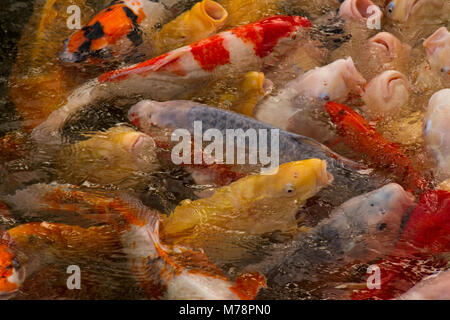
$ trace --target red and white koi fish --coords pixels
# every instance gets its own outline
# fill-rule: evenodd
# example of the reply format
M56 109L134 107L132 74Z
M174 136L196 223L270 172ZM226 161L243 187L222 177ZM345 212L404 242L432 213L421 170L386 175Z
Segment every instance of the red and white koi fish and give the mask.
M112 197L106 196L100 192L86 192L69 185L46 185L40 184L26 189L9 198L9 203L14 199L18 200L28 193L30 199L28 206L34 210L40 209L58 211L67 210L83 214L107 223L111 224L116 232L114 238L119 238L123 251L127 254L130 267L138 282L148 293L151 299L254 299L260 286L265 286L265 277L257 273L246 273L237 278L234 283L201 252L191 250L181 246L167 246L162 244L159 239L159 213L146 207L138 200L126 195ZM18 289L24 280L22 269L18 267L10 268L15 265L13 261L16 257L14 249L7 243L0 243L0 294L12 292ZM51 228L56 235L66 236L58 239L52 235L51 231L46 231L46 236L53 240L58 249L62 244L71 243L70 232L64 233L60 230L74 227L57 224L51 224ZM76 231L83 235L85 234L92 238L84 245L78 241L75 249L89 251L89 243L95 242L94 231L98 233L101 227L92 227L85 229L79 227ZM24 227L19 226L8 231L9 236L14 235L17 228L23 231ZM9 282L1 283L2 271ZM96 236L101 239L104 233L100 233ZM111 230L108 229L107 235L111 236ZM27 228L32 234L34 229Z
M144 42L144 32L149 31L157 25L165 22L174 15L169 6L171 1L163 0L159 1L139 0L114 0L104 9L94 16L92 20L85 26L71 35L65 42L63 51L60 56L60 59L65 62L79 62L84 61L89 58L106 58L109 56L119 54L126 54Z
M265 62L287 52L299 37L299 32L312 26L308 19L298 16L272 16L251 24L237 27L172 51L141 63L103 74L79 87L70 95L65 105L56 110L32 132L32 138L41 143L61 143L61 134L60 130L67 118L74 113L101 99L124 96L143 95L148 98L164 101L178 98L182 95L200 88L210 81L221 78L225 74L243 74L247 72L261 69Z

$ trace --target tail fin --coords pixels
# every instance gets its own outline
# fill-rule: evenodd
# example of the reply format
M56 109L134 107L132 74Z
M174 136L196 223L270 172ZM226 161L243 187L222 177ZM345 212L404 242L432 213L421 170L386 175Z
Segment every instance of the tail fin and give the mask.
M261 287L266 288L266 278L261 273L257 272L249 272L238 276L235 280L235 285L231 289L240 299L245 300L254 300L258 292Z

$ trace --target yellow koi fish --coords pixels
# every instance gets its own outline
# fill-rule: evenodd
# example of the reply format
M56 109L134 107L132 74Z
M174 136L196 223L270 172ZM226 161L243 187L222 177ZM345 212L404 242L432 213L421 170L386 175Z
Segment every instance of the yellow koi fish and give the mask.
M332 182L333 178L326 170L326 161L318 159L305 160L286 163L278 167L276 173L270 172L263 175L252 175L245 177L217 190L211 197L200 199L195 201L185 200L177 207L163 223L163 232L166 237L179 236L192 236L193 230L210 226L216 226L228 230L241 231L253 234L260 234L276 230L286 230L296 226L296 220L295 215L300 207L305 203L307 199L315 195L318 191Z
M57 166L60 171L61 176L68 182L75 184L79 184L88 181L92 183L103 184L111 184L125 186L138 183L136 179L139 175L157 170L160 166L157 158L156 151L157 147L153 139L149 136L141 132L136 131L129 127L120 126L111 128L104 132L99 132L89 135L89 139L70 145L61 150L57 158Z

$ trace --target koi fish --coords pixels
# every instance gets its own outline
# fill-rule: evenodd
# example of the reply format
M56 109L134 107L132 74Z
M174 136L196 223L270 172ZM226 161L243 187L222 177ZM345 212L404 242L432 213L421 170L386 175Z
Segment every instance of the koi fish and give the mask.
M421 42L423 38L428 37L436 28L448 23L448 17L450 13L450 3L445 0L394 0L385 2L387 3L384 9L387 18L393 22L393 26L397 31L401 32L404 40L412 45L413 47Z
M445 82L450 85L450 32L444 27L442 27L437 30L424 41L423 46L425 48L427 55L427 59L432 69L435 73L440 75Z
M326 161L317 159L306 160L286 163L280 166L275 173L268 173L261 175L250 175L234 182L227 186L217 189L212 196L194 201L188 200L181 202L163 223L164 236L171 236L179 234L189 237L193 237L193 229L204 234L210 225L231 231L241 231L252 234L260 234L277 230L285 231L292 228L296 229L297 224L295 216L301 206L305 204L306 200L331 183L333 179L332 175L327 172Z
M281 128L285 130L308 136L317 140L324 137L324 133L319 130L323 127L323 123L317 123L317 120L312 119L311 113L321 108L324 101L336 100L342 102L346 101L351 93L357 94L361 94L366 81L356 68L351 57L345 59L339 59L328 65L311 70L291 81L276 95L269 97L262 101L255 107L254 116L256 119Z
M401 236L394 250L383 260L376 264L380 267L381 283L380 289L376 289L370 290L366 289L353 292L351 297L356 300L367 299L391 299L403 293L412 287L425 276L430 275L446 267L447 263L446 258L440 258L439 255L450 251L450 240L449 236L450 228L450 192L442 190L431 190L422 195L417 205L411 213L409 218L405 225Z
M368 50L355 55L357 65L364 63L369 70L364 75L367 79L371 79L380 73L380 67L382 71L392 70L396 70L403 73L407 73L409 69L409 65L411 48L408 44L401 41L391 33L387 32L379 32L367 41L367 46ZM362 50L359 46L355 50Z
M240 85L240 90L238 91L236 100L232 103L231 109L250 117L253 115L254 109L258 102L265 96L269 94L272 90L274 85L269 79L265 78L264 73L260 72L254 72L254 71L246 74Z
M92 20L80 30L72 34L64 43L64 49L60 56L61 61L76 63L84 61L89 58L103 58L122 56L126 56L143 43L145 39L144 33L150 33L158 25L162 24L171 18L174 14L168 5L171 1L164 0L160 1L138 0L113 0L111 4L94 16Z
M239 74L254 70L259 70L266 60L277 54L281 55L291 48L300 31L309 28L311 24L308 19L297 16L272 16L251 24L238 27L232 29L141 63L103 74L76 89L68 99L67 103L51 114L46 120L33 130L32 138L41 143L61 143L61 134L60 130L69 116L74 113L101 99L142 94L157 100L169 100L193 90L200 88L210 81L219 78L224 74L234 73Z
M308 209L323 212L323 205L337 206L350 198L375 189L386 183L383 177L371 175L370 171L364 171L366 168L337 154L313 139L285 131L237 113L221 109L210 107L189 101L171 101L161 102L144 100L132 107L128 113L129 120L144 132L151 135L155 130L170 131L178 129L186 129L192 137L196 134L194 130L194 121L201 121L203 134L209 129L219 130L225 138L227 129L241 130L245 133L249 130L261 130L267 132L267 155L275 153L278 158L279 164L307 159L316 158L327 161L327 170L334 176L334 183L330 186L321 190L318 194L320 202L311 203ZM271 138L278 142L278 148L274 149L271 143ZM246 150L246 159L252 151L250 144Z
M380 168L389 168L404 185L413 190L426 190L428 183L414 167L409 158L401 149L401 148L392 142L387 140L372 127L363 117L347 106L333 102L327 102L325 107L337 129L346 144L358 152L367 155L374 165Z
M75 5L83 9L80 23L87 23L86 18L95 12L95 1L83 0L47 0L34 2L33 13L21 33L21 38L17 46L17 54L11 71L9 91L10 97L23 120L22 125L28 132L40 124L49 114L65 102L68 94L78 86L83 79L81 74L75 75L61 65L60 65L57 53L61 50L63 40L72 32L66 27L71 15L67 10L68 6Z
M99 232L99 228L108 228L107 236L112 237L112 243L120 242L121 250L127 255L130 269L141 286L145 289L151 298L162 299L252 299L256 294L259 287L265 285L265 278L257 273L247 273L236 279L236 283L232 283L224 273L210 262L204 254L178 245L174 246L162 244L159 239L159 228L160 218L158 213L147 208L142 203L128 195L120 195L113 197L106 196L99 192L94 193L82 191L67 185L55 185L44 188L33 188L21 191L22 194L28 191L30 197L38 201L37 206L51 208L55 210L71 210L88 215L94 213L92 218L109 223L105 226L93 227L86 229L58 224L39 223L20 225L17 233L15 228L8 230L8 235L15 240L15 234L22 234L26 240L33 234L38 234L44 228L43 242L49 246L65 246L78 250L82 249L84 254L95 253L106 245L101 239L103 232ZM1 267L8 269L15 255L10 255ZM30 243L31 251L40 254L39 250ZM70 232L64 232L74 228L75 239L71 238ZM12 252L11 244L5 248L5 252ZM83 238L83 233L96 240ZM40 230L28 230L31 226ZM34 195L35 189L42 194ZM20 232L24 227L26 231ZM34 204L30 201L30 207ZM108 237L106 242L111 241ZM12 276L8 274L8 279ZM5 291L10 287L5 287Z
M442 10L445 4L445 1L439 0L394 0L387 3L385 10L386 10L386 16L394 21L403 22L411 21L415 18L430 18L442 14Z
M372 118L395 116L399 114L409 101L411 88L407 77L403 74L394 70L389 70L380 74L371 80L366 87L362 97L365 104L362 109L366 115Z
M89 138L71 145L66 146L60 151L56 157L55 163L60 175L68 182L74 184L80 184L86 181L98 184L111 184L124 186L136 185L138 176L153 172L160 167L157 157L157 149L155 141L150 137L142 132L138 132L129 127L121 126L111 128L104 132L98 132L84 135Z
M85 228L54 223L40 222L34 222L17 226L2 233L0 240L0 298L11 298L20 288L26 279L44 266L55 262L58 257L76 257L82 259L92 255L92 253L111 253L120 248L116 233L108 226L93 227Z
M378 189L351 199L347 201L331 212L329 218L323 220L309 232L298 234L291 243L280 248L276 248L274 253L257 264L248 266L245 270L258 271L266 275L270 290L283 292L289 289L288 283L297 283L304 280L317 281L322 277L326 277L329 272L320 272L322 267L329 271L331 266L343 266L357 262L369 261L374 258L383 256L393 249L397 237L399 236L403 217L407 214L407 209L414 205L414 196L407 192L399 184L391 183Z

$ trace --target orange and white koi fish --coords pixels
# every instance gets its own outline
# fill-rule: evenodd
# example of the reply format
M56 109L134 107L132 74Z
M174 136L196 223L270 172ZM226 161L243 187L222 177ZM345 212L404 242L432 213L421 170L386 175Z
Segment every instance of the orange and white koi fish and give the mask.
M60 56L60 59L65 62L79 62L84 61L89 58L108 58L109 56L124 55L130 54L132 50L144 42L144 32L149 32L157 26L165 22L169 19L174 16L174 12L170 10L168 3L173 1L161 0L163 1L137 0L113 0L110 5L95 15L93 19L85 26L71 35L65 42L63 51Z
M427 189L427 182L421 174L415 169L408 156L402 150L399 146L385 138L374 129L363 117L347 106L333 102L328 102L325 107L330 116L332 121L336 124L338 132L342 137L347 145L360 153L367 155L375 166L383 168L390 168L403 185L410 189L419 191Z
M85 108L101 99L124 96L143 95L149 98L162 101L174 99L202 87L207 83L220 78L225 74L243 74L247 72L261 69L264 63L278 55L286 53L296 41L301 30L308 28L312 25L308 19L297 16L272 16L251 24L240 26L186 46L141 63L103 74L79 87L69 97L67 103L54 112L32 132L32 138L41 143L61 143L61 134L60 130L69 116L79 110Z
M0 299L10 298L16 293L27 278L44 266L53 263L61 257L75 257L81 259L85 258L90 254L111 253L120 248L120 244L114 231L110 226L104 226L84 228L77 226L73 226L56 223L38 222L34 222L17 226L0 234Z
M115 239L120 241L123 252L127 254L129 265L138 282L148 293L151 299L252 299L257 293L259 286L265 286L265 278L257 273L247 273L237 278L235 283L231 282L221 270L210 262L204 254L181 246L167 246L162 244L159 239L159 225L160 217L158 213L147 208L139 201L127 195L121 195L113 197L106 196L100 192L85 192L68 185L44 185L40 184L21 191L14 196L18 201L27 192L29 196L28 209L60 210L67 210L85 214L101 221L110 223L110 225L85 229L63 225L41 223L36 225L39 228L49 228L55 233L49 232L44 236L53 239L52 243L59 248L61 243L77 250L84 249L84 253L97 250L96 245L100 241L83 238L83 234L91 234L103 227L109 227L108 232ZM7 243L1 249L5 258L1 262L0 268L5 274L6 280L0 288L0 293L7 293L17 290L24 277L18 266L9 273L3 270L9 270L15 256L13 247ZM78 243L73 243L69 233L63 233L66 228L72 228L81 234L76 234ZM14 239L15 228L8 230L8 235ZM99 232L96 237L102 239L103 232ZM22 228L35 225L27 224L16 228ZM37 233L31 229L28 235ZM89 251L89 245L94 247ZM114 232L111 233L111 224Z

